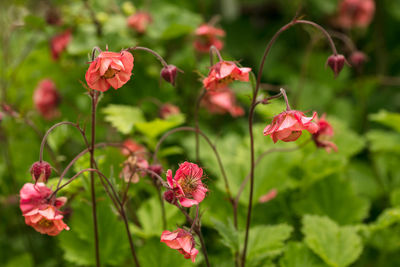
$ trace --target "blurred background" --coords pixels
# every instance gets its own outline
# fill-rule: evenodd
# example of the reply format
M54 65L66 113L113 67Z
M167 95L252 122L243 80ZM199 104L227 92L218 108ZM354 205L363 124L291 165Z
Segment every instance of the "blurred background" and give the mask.
M20 211L18 193L23 184L31 181L30 166L38 159L41 139L48 128L58 121L70 121L89 126L90 100L82 84L93 47L116 52L137 45L151 48L185 72L178 74L175 87L160 78L161 65L153 56L142 51L134 52L133 76L127 84L118 90L111 89L103 94L98 110L97 141L138 143L153 153L159 138L168 130L181 125L194 126L194 104L202 89L201 81L208 73L210 63L207 51L211 43L220 48L223 58L251 68L256 74L266 44L277 30L297 15L322 25L331 35L340 54L345 55L347 62L337 79L325 63L332 52L324 36L310 25L298 25L283 33L272 48L262 76L262 95L267 96L278 92L281 87L286 89L292 107L310 114L316 110L320 116L324 113L336 132L332 140L338 147L338 152L328 152L307 141L311 136L305 132L297 143L274 143L261 132L275 115L284 110L283 100L274 100L271 104L257 107L255 133L257 156L273 147L293 152L269 152L257 166L251 246L248 266L400 266L400 61L400 1L364 0L232 0L170 1L71 0L67 1L14 0L1 2L0 19L0 85L1 89L0 132L0 258L3 266L94 266L92 231L87 177L78 180L60 194L70 198L65 211L66 222L72 229L55 237L42 235L26 225ZM202 102L199 114L200 127L219 148L234 195L249 171L249 138L247 130L247 117L251 94L251 83L233 83L226 106L211 97ZM194 265L205 266L200 255L195 265L158 241L163 230L157 193L147 176L129 188L128 215L142 266ZM203 230L213 266L234 266L233 257L241 243L232 241L232 211L224 192L224 185L214 155L206 143L201 142L201 163L208 177L206 182L210 190L203 207ZM105 266L131 266L131 260L123 226L99 185L100 255ZM44 157L55 169L49 184L54 184L60 172L74 156L86 147L74 128L61 127L50 134ZM176 169L180 162L195 159L194 134L187 132L170 135L158 153L164 169ZM116 148L96 151L100 166L119 190L124 186L119 176L125 156ZM184 217L171 205L167 206L168 231L184 223ZM239 228L244 228L249 189L245 188L239 202ZM84 157L75 166L70 176L90 163ZM198 28L205 24L214 29L204 33ZM278 193L272 199L264 198L271 190ZM257 236L265 237L267 243L257 240Z

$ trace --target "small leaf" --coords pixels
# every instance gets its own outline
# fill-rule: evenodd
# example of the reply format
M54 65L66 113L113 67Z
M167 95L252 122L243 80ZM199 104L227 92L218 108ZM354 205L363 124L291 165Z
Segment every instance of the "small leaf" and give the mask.
M212 218L212 222L214 223L215 228L218 232L222 238L221 241L224 245L231 249L231 251L233 255L237 252L239 251L239 235L237 231L234 227L231 221L229 221L228 225L227 225L222 222Z
M329 266L338 267L343 267L348 266L354 262L360 255L363 249L361 238L358 235L355 228L347 226L345 227L340 227L333 221L326 217L315 216L311 215L307 215L303 217L303 226L302 231L305 236L304 241L310 249L324 260Z
M283 267L325 267L328 266L309 249L303 243L297 242L291 242L286 246L284 255L280 261L280 266Z
M180 125L181 124L185 121L185 118L183 114L175 114L177 115L172 115L170 116L165 120L158 118L154 120L147 122L138 122L136 125L137 130L150 138L155 138L168 130Z
M144 117L142 112L139 108L131 106L125 105L116 105L112 104L101 110L106 115L105 120L111 123L113 127L114 127L123 134L128 134L132 131L135 124L144 121Z

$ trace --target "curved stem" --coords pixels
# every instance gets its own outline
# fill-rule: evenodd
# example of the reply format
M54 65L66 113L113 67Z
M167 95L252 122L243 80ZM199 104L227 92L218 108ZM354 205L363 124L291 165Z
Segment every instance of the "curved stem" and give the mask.
M348 48L351 52L353 52L357 50L356 46L350 37L349 38L346 34L336 31L329 31L329 33L331 36L341 40Z
M333 41L330 35L323 27L316 23L311 21L305 20L294 20L295 24L299 23L303 24L307 24L312 26L316 28L322 32L324 34L328 41L331 47L332 51L334 55L337 55L337 50Z
M157 158L157 154L159 150L161 145L169 135L170 135L177 132L184 131L198 132L206 141L209 145L213 151L217 159L220 170L224 180L225 185L225 189L229 199L232 203L232 196L230 191L229 186L228 180L219 154L215 146L207 136L200 129L196 130L195 128L191 127L178 127L167 132L161 137L156 146L155 150L153 154L153 160L154 162L158 162Z
M138 168L136 169L139 171L146 172L151 175L155 177L156 177L163 187L167 189L171 189L169 185L163 180L161 176L160 176L156 173L153 171L148 169Z
M155 182L154 183L157 190L157 192L159 199L161 207L162 217L162 221L163 229L166 229L167 225L166 215L164 199L163 198L160 186Z
M210 66L212 67L214 65L213 60L213 55L216 54L220 62L224 60L223 59L221 55L219 50L213 45L211 45L209 50L210 56Z
M160 61L163 66L163 67L167 67L168 65L166 61L156 52L153 50L149 48L145 47L135 46L137 47L132 47L125 50L127 50L132 52L136 50L140 50L145 51L152 54L153 55Z
M292 110L291 109L286 93L284 89L282 87L280 90L282 95L283 95L286 105L286 110L288 111Z

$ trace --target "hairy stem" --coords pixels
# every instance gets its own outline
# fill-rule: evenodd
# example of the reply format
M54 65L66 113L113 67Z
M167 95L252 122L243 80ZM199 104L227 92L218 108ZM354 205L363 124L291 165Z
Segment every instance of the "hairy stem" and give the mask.
M163 57L153 50L149 48L145 47L136 46L134 47L129 48L126 50L133 52L136 50L140 50L145 51L152 54L153 55L160 61L164 68L168 66L167 62L163 59Z

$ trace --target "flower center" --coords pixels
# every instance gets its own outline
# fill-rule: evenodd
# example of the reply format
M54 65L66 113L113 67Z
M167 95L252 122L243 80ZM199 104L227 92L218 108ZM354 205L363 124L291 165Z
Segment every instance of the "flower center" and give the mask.
M229 83L233 81L234 80L230 75L221 79L218 79L218 83L228 84Z
M109 79L114 77L118 71L110 67L109 67L102 77L106 79Z
M189 194L189 195L193 193L196 189L198 185L198 178L197 178L190 176L185 176L185 178L179 180L178 183L181 187L185 194Z
M47 228L53 225L53 222L44 218L42 218L38 223L39 225Z

